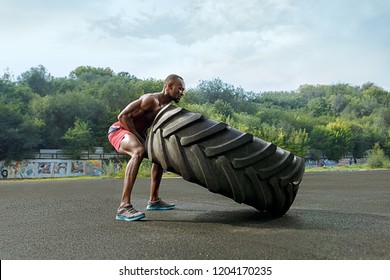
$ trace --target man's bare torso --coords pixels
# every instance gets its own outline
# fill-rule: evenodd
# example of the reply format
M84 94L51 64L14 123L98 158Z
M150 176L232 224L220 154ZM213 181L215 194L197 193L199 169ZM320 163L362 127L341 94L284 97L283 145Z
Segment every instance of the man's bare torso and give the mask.
M153 93L155 94L146 94L140 98L140 102L144 98L149 98L149 103L151 98L153 98L154 102L153 106L147 110L143 110L142 108L139 108L139 110L136 115L136 116L133 117L133 121L135 129L140 133L144 133L152 124L155 118L158 113L166 104L160 104L160 102L158 98L158 93Z

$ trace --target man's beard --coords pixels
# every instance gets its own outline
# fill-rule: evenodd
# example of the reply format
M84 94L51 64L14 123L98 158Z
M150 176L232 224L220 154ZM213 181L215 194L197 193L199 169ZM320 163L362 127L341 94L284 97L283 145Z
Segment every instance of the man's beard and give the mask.
M177 104L178 102L179 104L180 98L175 98L171 97L171 101L173 101Z

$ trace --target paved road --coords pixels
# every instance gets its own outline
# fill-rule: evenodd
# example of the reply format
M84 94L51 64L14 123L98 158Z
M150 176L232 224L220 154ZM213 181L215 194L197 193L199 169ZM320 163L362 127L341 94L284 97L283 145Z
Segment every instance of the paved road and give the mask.
M361 171L357 172L319 172L306 174L294 203L285 216L275 219L248 206L236 203L232 200L180 179L163 179L161 196L177 205L177 210L158 212L147 212L144 220L136 222L117 222L114 218L121 190L122 180L107 179L55 181L0 181L0 259L181 259L185 260L202 259L373 259L390 259L390 171ZM134 206L140 209L144 208L147 201L149 180L137 180L134 196Z

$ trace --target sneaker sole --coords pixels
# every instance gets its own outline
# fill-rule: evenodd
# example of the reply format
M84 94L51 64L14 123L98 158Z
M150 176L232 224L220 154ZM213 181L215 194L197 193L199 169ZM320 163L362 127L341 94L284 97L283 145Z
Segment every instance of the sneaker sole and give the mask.
M175 206L162 207L158 207L148 206L145 208L148 210L154 211L165 210L171 210L175 208Z
M116 216L116 220L121 221L134 221L139 220L145 217L145 214L144 214L130 218L128 218L121 216Z

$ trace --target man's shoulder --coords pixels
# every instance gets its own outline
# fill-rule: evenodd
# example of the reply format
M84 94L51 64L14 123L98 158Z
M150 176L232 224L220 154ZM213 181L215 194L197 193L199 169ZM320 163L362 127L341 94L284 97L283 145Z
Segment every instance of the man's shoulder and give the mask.
M141 102L141 106L144 107L148 107L146 108L150 109L154 107L158 106L159 103L158 98L158 93L146 93L140 97Z
M142 95L141 95L139 99L143 101L149 101L158 99L158 93L146 93Z
M157 96L161 93L157 92L154 92L156 93L146 93L141 96L141 98L149 98L149 97L153 98L157 98Z

